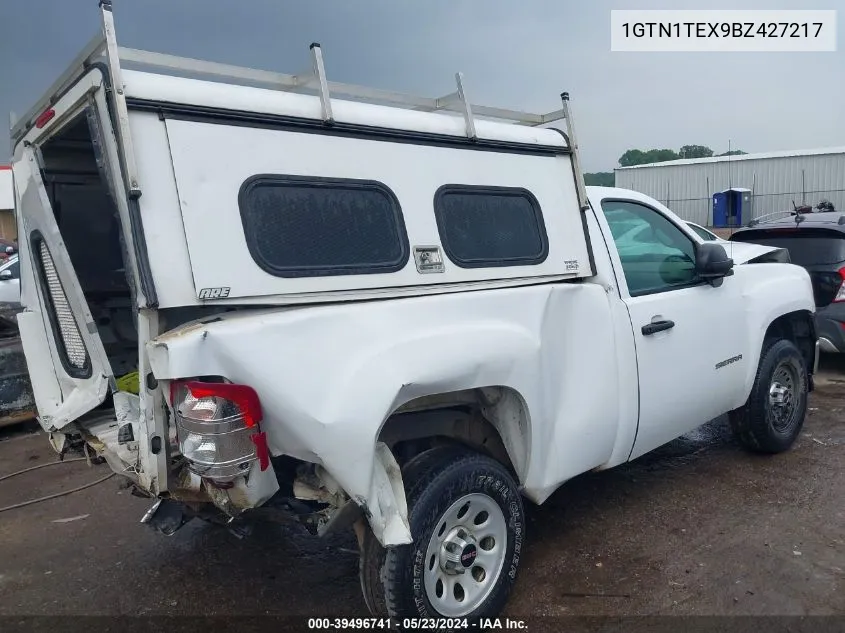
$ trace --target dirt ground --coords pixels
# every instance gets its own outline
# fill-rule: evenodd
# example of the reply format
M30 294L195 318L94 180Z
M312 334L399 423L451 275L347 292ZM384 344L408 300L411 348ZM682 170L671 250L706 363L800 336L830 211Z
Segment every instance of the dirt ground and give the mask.
M845 615L845 361L829 364L812 397L807 425L793 450L777 457L747 455L732 442L724 420L718 420L638 461L611 471L587 474L568 483L542 507L529 507L528 543L518 584L505 615L516 618L540 615ZM0 615L71 614L112 615L312 615L367 616L358 581L356 544L349 536L318 540L294 526L267 525L241 541L225 531L196 521L167 538L138 522L150 503L130 495L114 478L84 491L0 515ZM77 462L45 468L0 482L0 507L82 485L109 474L106 467ZM29 428L0 431L0 475L56 459L43 436Z

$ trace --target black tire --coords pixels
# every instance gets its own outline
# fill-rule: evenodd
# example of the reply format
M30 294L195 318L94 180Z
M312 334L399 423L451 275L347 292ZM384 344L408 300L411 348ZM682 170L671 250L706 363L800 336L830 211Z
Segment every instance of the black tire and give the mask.
M413 544L386 549L381 547L368 529L361 559L361 579L365 600L373 615L402 618L429 618L450 617L433 606L426 590L424 578L426 551L435 529L441 524L444 513L460 499L471 494L482 495L485 503L493 502L500 509L503 517L502 527L507 535L501 567L482 600L471 612L456 616L473 621L483 617L496 617L504 608L516 579L525 535L525 520L522 500L517 485L506 468L489 457L463 449L446 447L427 451L410 462L404 470Z
M378 617L390 616L386 605L384 583L382 576L387 551L378 541L370 528L366 526L359 564L360 578L364 600L371 614ZM403 480L406 488L406 499L416 496L419 482L425 480L425 476L428 471L465 454L467 449L452 444L438 446L424 451L411 459L402 469Z
M782 339L768 342L764 347L750 396L744 406L729 413L729 418L734 435L745 448L754 452L772 454L783 452L791 447L802 429L807 409L809 381L806 363L799 349L789 340ZM788 412L786 406L773 403L772 398L789 399ZM783 386L789 383L788 395L777 396L780 391L778 385ZM777 391L775 396L769 395L772 390Z
M372 615L378 617L385 617L389 615L386 604L383 583L381 576L384 566L386 551L378 541L369 526L366 525L359 562L360 581L365 604Z

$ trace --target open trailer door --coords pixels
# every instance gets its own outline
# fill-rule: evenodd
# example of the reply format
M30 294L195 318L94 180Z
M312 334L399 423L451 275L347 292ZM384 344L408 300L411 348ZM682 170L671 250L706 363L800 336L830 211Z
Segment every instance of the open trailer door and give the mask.
M29 260L30 265L22 266L21 301L25 309L18 316L19 327L41 424L46 430L55 431L101 404L108 394L112 374L103 346L61 236L41 174L35 146L22 143L17 147L13 168L19 229L19 252L21 261Z

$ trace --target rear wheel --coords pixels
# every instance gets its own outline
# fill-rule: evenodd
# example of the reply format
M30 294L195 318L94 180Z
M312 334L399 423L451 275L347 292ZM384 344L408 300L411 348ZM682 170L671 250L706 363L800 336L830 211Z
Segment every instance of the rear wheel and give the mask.
M361 580L368 606L376 615L388 615L399 618L439 617L470 618L495 617L504 607L516 579L525 531L524 512L520 493L512 477L501 464L485 456L467 451L451 449L427 455L415 465L412 460L405 472L411 530L414 543L384 550L370 533L364 540Z
M802 430L807 408L809 383L805 359L792 341L782 339L771 342L764 349L749 399L744 406L730 413L729 417L734 434L741 444L750 450L763 453L778 453L789 449Z

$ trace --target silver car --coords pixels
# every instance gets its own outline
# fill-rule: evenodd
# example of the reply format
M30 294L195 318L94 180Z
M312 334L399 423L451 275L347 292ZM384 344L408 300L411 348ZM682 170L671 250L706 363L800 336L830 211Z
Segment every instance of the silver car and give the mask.
M11 256L8 260L0 264L0 303L14 303L16 304L20 302L20 271L19 256L16 254Z

